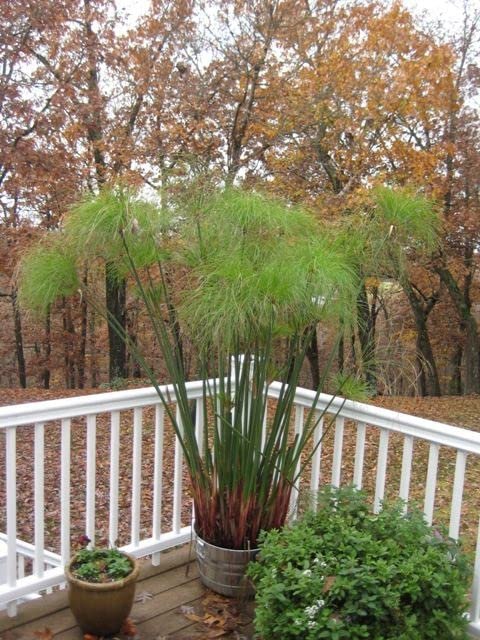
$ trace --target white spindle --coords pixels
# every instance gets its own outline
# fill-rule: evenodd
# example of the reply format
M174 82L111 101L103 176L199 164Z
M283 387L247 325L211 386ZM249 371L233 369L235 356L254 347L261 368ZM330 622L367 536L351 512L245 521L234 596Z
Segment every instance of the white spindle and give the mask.
M164 407L160 405L155 405L155 429L154 452L154 470L153 483L154 481L153 494L152 535L155 540L159 540L161 536L162 489L163 479L163 450L164 428ZM160 562L160 553L156 553L152 555L152 565L158 566Z
M267 427L268 405L268 400L266 400L267 405L264 412L262 425L261 444L261 451L263 452L265 448L265 445L267 433Z
M353 483L358 489L362 489L363 476L364 458L366 434L366 424L360 421L357 425L356 443L355 454L355 458L353 478Z
M198 444L199 454L203 456L204 442L205 438L204 427L205 429L204 420L204 411L203 398L198 398L196 401L195 426L196 439ZM232 408L232 413L234 410Z
M182 493L182 465L183 455L180 443L178 438L176 436L175 441L174 479L173 500L173 520L172 524L174 533L179 534L181 527L181 515ZM183 433L183 426L179 409L177 406L176 415L176 419L180 429Z
M13 587L16 585L17 572L16 543L17 532L16 527L16 497L17 493L16 486L16 427L9 427L6 431L6 492L7 514L7 534L8 538L7 545L8 549L7 562L7 580L8 586ZM7 610L9 616L16 616L16 602L8 603Z
M70 556L70 475L71 453L71 419L62 419L61 424L61 519L61 552L62 562L66 563Z
M435 443L430 443L427 473L424 508L424 512L427 523L432 525L435 496L439 453L440 446Z
M479 522L477 536L476 552L474 568L474 572L471 596L471 602L470 617L472 623L480 623L480 520Z
M376 482L374 504L374 513L378 513L381 507L381 503L384 499L385 487L386 473L388 454L389 431L386 429L380 429L380 437L377 464Z
M17 575L18 579L21 579L25 577L25 558L22 554L18 554L17 569Z
M323 431L323 417L320 418L319 413L316 411L314 418L315 422L318 422L314 430L313 439L313 446L315 449L312 459L312 466L310 488L312 492L318 491L320 482L321 472L321 454Z
M34 536L35 544L34 573L36 577L41 578L44 573L44 475L44 423L36 423L34 429Z
M296 479L293 486L290 498L290 511L291 515L295 516L298 506L298 501L300 481L299 473L300 469L301 461L299 460L296 467L295 472ZM297 405L295 411L295 418L294 429L295 435L300 435L303 429L304 419L304 408Z
M119 456L120 434L120 411L112 411L110 418L110 458L109 503L109 541L111 546L116 546L118 537L118 520L119 498Z
M90 539L93 546L95 545L95 502L96 480L96 415L87 415L87 433L86 474L86 534Z
M400 482L399 497L406 502L408 501L409 497L411 474L412 461L414 440L413 436L406 435L404 438L402 460L401 475ZM407 504L404 504L404 510L407 511Z
M463 493L467 453L459 450L457 452L452 498L449 528L449 536L454 539L458 539L460 526L461 512Z
M335 431L334 448L332 466L332 486L339 487L341 481L343 440L344 434L344 417L337 416L335 423Z
M142 445L142 408L134 408L133 448L132 481L132 506L131 529L131 540L134 545L138 547L140 536L140 515L141 493L141 467Z

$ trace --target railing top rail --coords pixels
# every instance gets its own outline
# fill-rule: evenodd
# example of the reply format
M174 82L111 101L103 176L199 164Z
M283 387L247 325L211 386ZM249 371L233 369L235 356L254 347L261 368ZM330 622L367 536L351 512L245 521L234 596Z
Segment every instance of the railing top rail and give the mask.
M480 433L470 430L414 416L375 406L325 394L320 394L317 404L319 410L327 409L328 413L337 414L343 417L393 431L464 451L480 455ZM315 400L315 392L304 388L297 388L295 399L297 404L310 408ZM273 398L278 397L282 384L274 381L269 388L269 396Z
M154 387L141 388L64 398L54 400L40 401L0 407L0 429L10 427L88 415L152 405L161 401ZM188 397L192 400L203 396L203 380L187 382ZM172 384L159 386L165 396L175 402L175 393L174 388Z
M363 403L343 399L320 393L317 404L319 410L328 409L328 413L339 414L343 417L447 446L480 455L480 433L462 428ZM152 405L158 403L160 399L154 387L143 388L65 398L0 407L0 429L4 428L101 413ZM298 387L294 398L297 404L310 408L315 399L315 391ZM192 400L203 396L203 381L199 380L187 383L188 395ZM175 402L175 394L173 385L162 385L160 388L166 397ZM269 388L269 396L273 398L278 397L282 384L274 381Z

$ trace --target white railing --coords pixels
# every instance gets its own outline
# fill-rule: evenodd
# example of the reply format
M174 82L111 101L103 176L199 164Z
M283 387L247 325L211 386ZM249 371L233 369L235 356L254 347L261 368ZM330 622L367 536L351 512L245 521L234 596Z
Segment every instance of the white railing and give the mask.
M108 539L113 544L118 539L121 491L118 484L123 466L132 465L129 492L130 533L128 542L122 547L137 556L151 555L153 564L158 564L161 551L188 541L191 535L190 519L184 515L191 508L182 488L183 475L182 450L175 438L174 450L164 447L164 437L169 426L157 394L152 387L12 406L0 408L0 431L5 432L6 524L7 557L6 562L6 584L0 586L0 606L9 604L9 613L14 614L14 603L25 596L63 583L63 566L70 555L71 521L70 517L72 436L78 428L86 430L84 495L85 499L85 533L94 542L98 525L96 518L96 469L98 464L109 464ZM410 499L412 471L417 448L428 447L428 465L423 471L422 494L424 512L429 523L435 520L440 455L449 450L455 459L453 473L449 483L452 488L449 509L449 535L456 539L461 531L463 492L468 465L480 469L480 433L475 432L356 402L321 394L317 406L319 412L326 410L328 416L318 422L313 440L320 443L313 455L308 486L315 492L322 482L338 486L347 481L363 487L366 474L371 479L373 507L378 510L385 495L397 495L406 501ZM33 428L34 538L25 555L32 559L32 575L24 576L18 574L16 450L22 447L24 430ZM45 551L45 469L46 433L55 428L59 431L61 457L59 487L61 512L60 519L59 554ZM477 529L477 551L471 597L470 634L480 637L480 535ZM315 395L312 391L298 388L295 399L296 409L294 430L300 431L303 427L306 412L312 405ZM120 447L123 442L121 412L131 412L132 458L126 461ZM150 419L148 437L153 437L152 469L142 468L142 448L145 444L144 415L148 408ZM151 491L150 535L145 536L145 527L141 527L142 481ZM97 454L97 419L101 417L102 429L109 428L109 460L99 460ZM203 418L203 382L188 383L188 397L196 403L199 418ZM401 445L401 464L395 487L390 484L389 455ZM344 441L355 442L350 477L343 477L350 461L345 459ZM167 496L164 465L169 459L173 480ZM366 462L372 459L371 433L376 434L374 475ZM330 419L334 421L331 444L322 439ZM167 503L172 505L168 526L162 526L162 514ZM274 400L280 392L281 384L272 382L268 394ZM165 394L175 402L172 387L161 387ZM200 419L196 425L200 435L202 425Z
M16 539L16 555L17 579L20 580L33 571L33 561L36 554L35 546L22 540ZM8 583L7 574L8 550L6 534L0 533L0 585ZM45 570L63 565L61 557L57 554L51 552L45 551L44 556L45 562L44 567ZM9 615L12 616L16 615L17 602L11 602L7 605L2 605L1 609L7 609ZM37 592L26 594L21 600L22 602L39 598L41 595ZM46 589L47 594L51 591L51 587Z

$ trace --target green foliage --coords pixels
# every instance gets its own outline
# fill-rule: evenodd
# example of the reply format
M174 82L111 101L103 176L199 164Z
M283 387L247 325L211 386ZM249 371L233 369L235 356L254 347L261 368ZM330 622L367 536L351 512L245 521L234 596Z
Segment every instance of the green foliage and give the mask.
M77 578L88 582L99 583L113 582L125 578L131 573L133 568L128 558L118 550L113 548L109 549L97 549L83 549L77 552L72 563L71 568L72 574Z
M85 255L106 261L122 278L130 272L130 267L125 254L125 245L128 245L129 257L139 269L152 265L163 255L162 247L165 243L166 234L170 227L170 218L155 205L139 198L129 189L118 187L114 189L106 189L97 195L90 195L73 207L65 220L64 232L71 250L80 257Z
M65 246L61 234L52 232L46 240L35 247L24 256L20 266L20 276L19 299L21 304L29 308L38 315L43 315L47 312L50 305L63 296L69 296L75 293L80 287L80 281L74 256L68 250Z
M347 312L355 287L355 275L346 262L344 252L327 232L319 227L312 216L297 208L289 208L277 201L255 193L247 193L238 189L227 189L204 202L201 208L196 208L188 221L182 258L192 268L196 286L185 291L181 301L180 314L196 343L206 348L232 349L240 341L251 345L260 336L268 337L271 330L277 335L294 334L333 310ZM323 305L315 303L321 296Z
M405 244L405 248L411 246L428 251L432 250L438 245L440 226L440 220L432 202L420 194L416 194L406 189L376 188L373 193L376 206L375 216L385 225L389 225L389 237L393 237Z
M307 513L304 518L288 528L262 534L260 560L250 565L248 572L256 587L255 629L264 640L276 638L315 640L319 639L354 640L364 638L372 640L443 640L467 639L465 613L468 605L466 594L469 571L468 563L458 544L426 525L422 513L414 510L403 516L403 504L386 505L378 515L370 514L364 494L351 488L336 490L327 488L318 495L318 511Z

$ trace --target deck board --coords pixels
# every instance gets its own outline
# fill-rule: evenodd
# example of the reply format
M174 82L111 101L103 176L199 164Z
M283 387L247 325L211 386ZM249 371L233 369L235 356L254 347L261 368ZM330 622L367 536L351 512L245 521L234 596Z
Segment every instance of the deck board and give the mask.
M189 620L183 613L182 607L187 607L201 614L203 601L208 592L200 583L196 564L191 560L188 546L163 554L161 565L154 568L148 560L142 561L141 573L136 590L137 597L143 593L151 596L135 602L130 616L138 630L137 640L200 640L208 637L209 629L200 623ZM76 624L68 606L67 594L65 590L59 590L42 598L19 606L18 615L14 618L9 618L5 612L0 612L0 640L34 640L38 637L34 633L50 629L55 640L82 640L83 634ZM222 636L225 640L231 638L247 640L253 637L253 630L250 622L253 609L252 603L241 603L237 606L243 612L237 628L229 634ZM127 637L120 635L119 640Z

